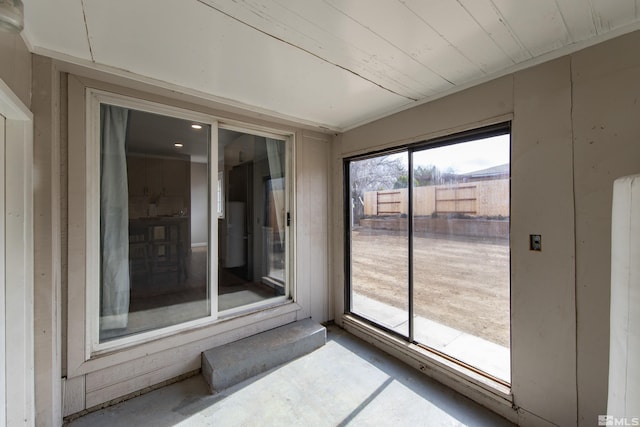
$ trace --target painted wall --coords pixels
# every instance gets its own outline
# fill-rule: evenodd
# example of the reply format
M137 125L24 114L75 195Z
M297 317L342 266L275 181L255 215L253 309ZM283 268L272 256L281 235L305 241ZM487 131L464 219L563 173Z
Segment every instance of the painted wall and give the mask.
M329 282L329 273L332 269L330 254L331 237L328 232L330 228L329 182L330 137L310 131L301 131L296 134L296 140L303 142L297 145L295 155L297 173L295 183L295 206L292 216L292 222L297 236L296 245L296 282L310 283L310 286L302 288L297 298L302 301L308 301L309 317L320 322L335 318L335 313L332 301L333 289L317 285ZM329 251L319 251L318 248L328 247ZM327 213L327 221L323 220L325 209Z
M62 263L61 256L60 206L67 202L59 197L62 183L60 179L51 179L52 176L60 177L61 160L60 131L61 124L59 102L60 78L53 68L51 59L33 56L33 72L34 79L32 105L34 120L34 211L48 214L35 215L34 231L35 263L34 298L35 328L39 333L35 334L35 383L36 419L39 425L55 424L62 419L62 364L60 324Z
M31 107L31 54L28 50L21 36L6 32L0 30L0 77L13 91L27 107Z
M640 50L640 31L578 53L573 57L573 129L575 160L577 313L578 319L578 384L580 421L587 426L606 405L608 368L610 273L610 228L613 181L619 177L640 172L640 55L635 54Z
M608 363L609 319L610 232L612 185L614 178L640 171L640 56L631 53L640 51L640 32L635 32L584 50L385 118L348 132L336 138L332 149L333 259L334 304L337 314L343 311L343 244L342 157L426 139L512 118L511 240L512 350L512 388L515 404L519 407L518 420L524 424L593 425L597 423L597 414L606 414ZM542 234L543 252L529 252L528 234Z

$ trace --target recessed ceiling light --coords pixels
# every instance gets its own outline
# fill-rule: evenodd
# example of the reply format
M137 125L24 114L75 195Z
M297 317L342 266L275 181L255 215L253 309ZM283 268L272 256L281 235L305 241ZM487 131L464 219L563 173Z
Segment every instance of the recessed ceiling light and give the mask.
M198 124L193 124L190 126L194 129L198 129L196 130L202 129L202 125Z
M183 147L183 143L177 142L173 144L175 145L174 146L178 148L182 148Z

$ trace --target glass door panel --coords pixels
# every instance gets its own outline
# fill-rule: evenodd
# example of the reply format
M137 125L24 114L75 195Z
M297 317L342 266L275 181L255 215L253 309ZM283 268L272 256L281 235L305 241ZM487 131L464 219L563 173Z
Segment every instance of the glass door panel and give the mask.
M203 125L195 129L192 121L102 103L100 123L100 298L99 343L130 335L174 325L211 315L209 270L208 203L209 185L207 180L211 126Z
M510 136L506 134L498 136L422 150L413 152L413 278L414 340L479 369L506 382L510 382L510 273L509 222Z
M288 208L286 164L286 141L227 129L219 129L219 156L218 173L225 178L220 179L224 212L218 215L219 238L218 299L218 310L222 312L246 307L287 295L286 266Z
M399 153L349 162L350 228L351 311L404 336L409 335L408 245L407 177L408 153Z

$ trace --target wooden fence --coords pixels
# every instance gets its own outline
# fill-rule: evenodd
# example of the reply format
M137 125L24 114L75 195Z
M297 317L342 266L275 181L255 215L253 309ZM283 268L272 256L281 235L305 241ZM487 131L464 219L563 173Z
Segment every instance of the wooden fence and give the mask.
M461 214L473 216L494 217L500 216L509 217L509 179L490 180L456 184L431 186L423 186L414 188L413 204L415 216L430 216L434 214ZM390 190L366 192L364 196L364 215L367 217L403 215L408 213L408 207L407 188Z

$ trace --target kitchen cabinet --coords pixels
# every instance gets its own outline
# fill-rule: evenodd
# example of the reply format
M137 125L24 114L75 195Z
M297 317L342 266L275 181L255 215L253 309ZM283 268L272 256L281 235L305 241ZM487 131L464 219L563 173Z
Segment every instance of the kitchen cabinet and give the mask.
M162 196L179 197L187 197L190 192L190 163L188 160L148 157L142 156L131 155L127 156L128 184L129 196L139 196L158 197Z
M162 194L166 196L181 196L189 191L190 173L190 162L179 160L172 160L162 159Z

